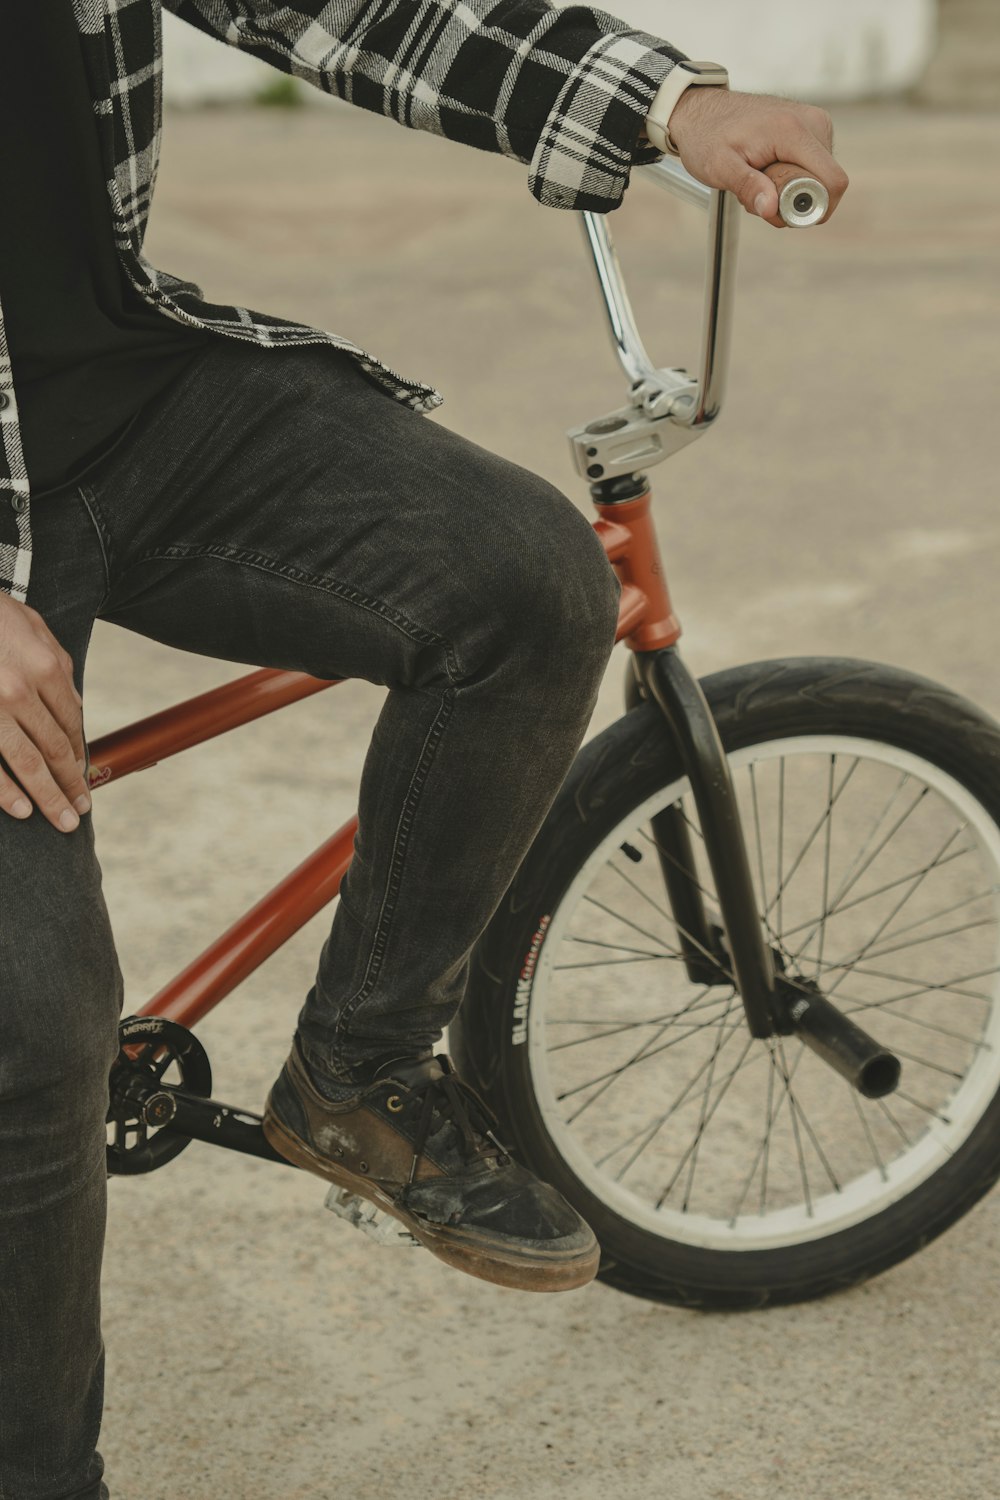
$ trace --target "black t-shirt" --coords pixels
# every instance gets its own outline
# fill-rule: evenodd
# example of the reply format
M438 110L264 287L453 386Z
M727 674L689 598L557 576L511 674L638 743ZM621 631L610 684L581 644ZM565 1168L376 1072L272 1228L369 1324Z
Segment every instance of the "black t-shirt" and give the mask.
M147 306L126 279L118 260L97 132L71 0L34 0L5 7L0 55L0 245L0 294L9 345L29 482L36 493L71 479L105 449L139 409L180 374L211 336L174 322Z

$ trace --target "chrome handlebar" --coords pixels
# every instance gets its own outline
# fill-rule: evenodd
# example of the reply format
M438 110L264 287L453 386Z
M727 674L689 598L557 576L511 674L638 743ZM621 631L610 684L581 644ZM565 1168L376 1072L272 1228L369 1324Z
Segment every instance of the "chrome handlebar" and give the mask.
M708 212L708 238L706 250L706 277L698 384L699 400L692 400L690 379L666 381L667 386L676 386L680 399L670 403L672 419L696 427L712 421L721 406L726 371L739 233L739 203L731 196L705 186L689 174L678 161L667 158L638 170L640 175L666 191ZM659 371L650 360L636 326L606 216L584 213L584 230L591 249L615 347L631 385L677 375L677 371Z
M708 212L706 271L699 368L696 379L682 369L662 369L654 366L639 335L606 216L585 212L581 216L585 238L592 257L614 347L630 385L629 405L569 432L575 466L584 477L604 480L652 466L695 439L713 423L721 410L727 377L741 206L732 195L707 187L689 174L676 159L666 158L636 169L639 174L664 190ZM806 227L823 217L829 205L825 188L814 179L795 174L779 191L779 213L789 227Z

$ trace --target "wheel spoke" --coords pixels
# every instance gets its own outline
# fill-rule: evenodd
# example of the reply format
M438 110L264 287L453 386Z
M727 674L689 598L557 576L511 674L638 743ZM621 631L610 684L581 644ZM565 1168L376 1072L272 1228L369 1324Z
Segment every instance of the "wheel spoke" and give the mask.
M888 1181L888 1173L866 1115L860 1104L857 1093L852 1088L851 1095L855 1109L874 1161L876 1167L883 1181Z
M578 1038L565 1042L557 1043L549 1048L550 1052L562 1051L595 1040L603 1040L615 1035L644 1026L669 1026L681 1013L668 1014L642 1021L623 1022L612 1026L607 1022L584 1022L578 1021L552 1022L548 1024L580 1025L584 1024L609 1026L598 1038L591 1037ZM719 1016L713 1016L704 1022L688 1029L680 1040L718 1024ZM705 1006L692 1006L686 1015L705 1009ZM720 1004L722 997L715 997L710 1001L713 1006ZM569 1097L569 1094L562 1094L561 1098ZM581 1089L590 1085L580 1085ZM591 1083L599 1081L595 1079Z
M625 916L597 898L589 891L584 898L589 904L597 907L643 937L653 942L661 945L661 951L670 951L663 949L661 941L655 934L650 932L638 923Z
M606 950L651 957L659 957L663 956L676 957L681 956L675 950L667 949L662 949L655 953L651 953L647 950L599 939L582 937L578 935L568 935L566 940L580 945L598 947Z
M677 931L699 952L712 963L726 980L735 984L735 978L731 970L720 964L717 958L699 941L680 924L675 919L671 919ZM583 898L639 933L654 942L660 941L655 936L637 923L627 918L588 892ZM668 956L679 957L671 950L664 950Z
M854 965L847 971L852 975L859 975L915 986L911 993L916 994L935 992L951 993L979 1000L991 1005L995 1002L995 997L981 992L967 990L959 987L969 981L997 974L1000 970L1000 966L995 965L988 969L975 971L967 975L958 976L949 983L918 980L913 976L872 969L859 965ZM827 969L838 970L842 965L827 965ZM829 995L832 991L832 987L824 992Z
M825 825L822 894L821 898L822 912L817 959L817 969L822 963L826 935L827 915L829 900L829 893L832 829L833 788L836 766L836 756L832 754L830 758L829 777L827 792L827 811ZM859 764L855 759L853 770Z
M705 957L712 961L719 970L726 978L735 984L735 977L731 970L722 965L711 952L670 914L650 897L627 872L619 868L612 860L608 866L652 906L656 912L675 927L676 931ZM684 954L670 950L670 957L683 959Z
M766 1203L767 1181L770 1150L770 1129L774 1116L774 1109L773 1105L775 1080L775 1070L773 1066L769 1066L767 1073L767 1089L768 1093L767 1104L768 1123L765 1127L765 1135L762 1144L762 1160L760 1202L760 1213L762 1217L766 1210ZM738 1214L738 1209L734 1219Z
M844 776L838 788L834 791L833 780L836 757L833 756L830 765L830 782L827 795L827 805L805 840L799 852L783 877L779 877L778 889L768 910L778 904L778 930L782 930L780 906L794 876L821 832L825 828L828 841L833 809L852 777L858 763L857 758ZM784 805L784 774L781 776L781 811L779 815L779 860L783 847ZM783 773L784 763L783 759L781 763ZM824 912L826 903L824 897Z
M641 1144L618 1171L616 1180L620 1181L625 1174L649 1145L662 1127L690 1098L697 1084L717 1053L715 1050L710 1058L705 1060L672 1101L667 1109L654 1119L652 1125L643 1125L624 1141L600 1158L601 1163L605 1162L639 1138L644 1137ZM725 1046L732 1035L741 1030L741 1024L735 1023L729 1027L721 1045Z
M925 796L928 788L921 788L911 803L879 842L875 842L879 829L911 778L904 773L872 829L869 837L847 872L833 900L832 909L837 910L845 897L854 887L900 830L906 824Z
M620 867L615 861L611 859L608 866L621 879L662 918L669 923L673 924L673 918L670 912L653 899L643 887L625 870Z
M869 938L866 944L847 960L841 960L838 966L842 969L848 968L858 960L870 955L879 937L889 929L896 916L922 886L935 866L933 859L927 866L917 873L886 917L879 924ZM935 859L943 856L962 830L957 828L948 837ZM838 980L828 994L832 994L842 980Z
M730 1227L734 1226L750 1189L759 1164L761 1168L761 1183L759 1197L759 1212L762 1217L766 1210L767 1179L771 1139L774 1122L786 1095L781 1095L775 1105L775 1085L776 1069L771 1065L767 1070L767 1092L764 1131L748 1171L745 1176L742 1188L729 1221ZM767 1039L764 1043L770 1062L774 1044L772 1039Z
M570 1119L570 1123L601 1096L612 1083L632 1068L678 1045L689 1037L714 1025L714 1021L707 1021L689 1028L680 1036L672 1038L654 1051L648 1050L659 1041L672 1023L668 1022L658 1028L658 1035L642 1045L630 1059L619 1067L611 1069L584 1084L577 1085L560 1093L557 1098L560 1103L587 1088L598 1084L602 1085Z
M904 1100L923 1112L946 1124L950 1123L949 1117L937 1109L914 1097L897 1086L894 1097Z
M961 1081L964 1076L964 1072L958 1072L941 1064L937 1063L901 1048L898 1044L893 1044L891 1049L894 1054L908 1061L940 1073L945 1076Z
M690 1154L689 1169L682 1204L682 1211L688 1212L700 1148L705 1131L710 1120L714 1115L726 1091L726 1085L721 1088L717 1097L710 1110L709 1103L716 1066L722 1048L732 1034L731 1030L726 1036L720 1029L711 1056L711 1065L707 1073L702 1094L700 1116Z
M735 1222L754 1177L759 1161L768 1160L772 1132L785 1100L789 1101L789 1114L792 1119L801 1170L805 1174L805 1158L802 1152L795 1116L797 1112L835 1191L840 1191L840 1185L816 1134L792 1091L792 1082L806 1052L802 1048L791 1069L787 1065L783 1040L768 1038L769 1079L768 1086L768 1119L763 1136L746 1179L744 1189L735 1212L730 1219L730 1225ZM784 1086L784 1092L774 1105L774 1080L776 1076ZM808 1202L808 1175L805 1175L804 1192ZM762 1181L762 1204L764 1190Z
M714 901L714 894L699 882L694 871L681 864L679 860L662 846L656 837L644 828L639 828L639 835L652 845L660 857L667 860L671 864L709 901ZM683 816L683 820L690 826L690 820ZM680 812L680 805L676 804L676 810Z
M892 953L902 951L980 928L994 925L996 918L990 917L972 921L918 937L911 937L908 941L874 949L866 949L861 956L873 959L880 958ZM841 967L845 966L842 962Z
M964 897L944 907L938 908L894 930L892 937L915 931L931 922L939 920L977 902L997 897L1000 893L1000 886L995 885ZM932 867L935 872L955 859L975 851L971 846L967 846L941 859L935 860ZM897 886L914 877L920 872L914 871L892 884Z
M841 1187L828 1156L820 1144L820 1140L801 1102L789 1089L789 1107L797 1112L803 1129L813 1144L813 1150L819 1158L834 1193L840 1193ZM784 1042L778 1039L778 1046L784 1059ZM800 1060L805 1053L799 1053ZM793 1078L789 1077L789 1086ZM795 1073L794 1067L791 1073Z
M688 1147L667 1184L656 1201L655 1208L661 1209L679 1178L692 1155L696 1156L707 1125L725 1094L725 1087L740 1070L753 1045L753 1037L746 1036L744 1048L734 1068L723 1082L723 1086L711 1108L703 1118L692 1142ZM714 1053L704 1066L713 1070L718 1053ZM725 1038L726 1042L738 1031L742 1031L742 1027L734 1027ZM687 1212L686 1198L681 1211Z
M825 914L827 919L844 914L905 884L922 871L916 870L898 876L847 902L832 903ZM956 860L976 851L974 846L970 845L954 851L945 857L934 862L933 869L939 870ZM944 908L937 914L942 916L985 895L996 894L999 888L994 886L987 891L963 898L951 908ZM783 930L783 937L787 940L807 928L813 928L819 919L811 918ZM920 919L925 922L931 917Z
M670 920L678 933L699 953L710 962L727 981L735 984L735 976L732 969L721 963L716 955L712 952L672 916ZM654 934L648 932L637 923L623 916L588 892L584 899L613 916L642 935L655 942L659 941ZM670 956L677 957L683 956L671 950L665 950Z
M855 885L877 859L903 826L908 822L914 812L922 803L928 791L925 786L916 795L907 808L883 837L867 855L855 872L846 876L833 900L831 911L828 916L837 910L842 899ZM796 961L808 945L819 923L817 922L803 944L794 953L793 957Z
M690 818L685 809L683 803L683 799L679 799L675 805L677 812L688 828L691 833L704 843L704 835L699 825Z
M558 972L570 970L586 970L614 966L633 965L638 963L659 962L677 962L683 957L679 954L664 953L660 954L650 954L614 959L596 959L571 963L553 964L553 971Z
M907 1148L912 1148L913 1143L912 1139L899 1122L884 1098L875 1101L880 1111L888 1120Z
M705 1060L674 1100L667 1112L658 1119L656 1128L672 1117L681 1106L688 1101L696 1085L709 1064L709 1060ZM758 1062L769 1055L765 1049L758 1050L747 1062L748 1055L754 1041L750 1037L736 1065L724 1078L723 1085L727 1086L741 1072L745 1075L747 1071L753 1069ZM732 1035L743 1030L742 1018L729 1028Z
M892 1000L864 1002L853 1001L841 992L840 1002L848 1001L847 1005L843 1007L842 1012L845 1016L852 1016L858 1013L874 1009L905 1021L914 1026L963 1043L975 1049L985 1048L992 1051L990 1044L983 1042L981 1037L976 1038L919 1017L908 1011L892 1008Z
M805 1210L808 1217L813 1217L812 1202L803 1148L796 1115L795 1102L782 1039L778 1038L775 1048L768 1049L772 1068L778 1068L780 1078L789 1101L789 1110L801 1178Z
M644 1018L640 1018L627 1022L617 1017L607 1016L588 1018L575 1016L571 1017L547 1017L546 1025L553 1026L594 1025L603 1026L621 1025L625 1026L640 1025L656 1025L682 1018L687 1018L696 1013L718 1005L726 997L714 995L709 989L702 1000L689 1001L684 1006L677 1010L663 1012ZM732 987L727 987L727 994L733 994Z
M783 926L783 896L785 884L784 875L784 823L785 801L785 775L786 767L785 758L780 758L779 763L779 788L777 890L766 915L770 915L771 910L777 909L777 928L780 933Z

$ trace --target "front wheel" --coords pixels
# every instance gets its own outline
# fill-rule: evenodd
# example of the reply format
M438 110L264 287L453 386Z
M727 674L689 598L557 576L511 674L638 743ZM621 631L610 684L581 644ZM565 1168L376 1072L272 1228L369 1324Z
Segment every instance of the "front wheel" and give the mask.
M734 773L762 921L788 975L817 983L827 997L903 1061L900 1086L889 1098L865 1099L794 1037L752 1040L730 974L709 985L689 979L665 888L652 819L675 807L692 826L697 880L711 918L718 920L713 884L687 782L662 716L651 703L634 710L584 746L516 880L477 948L467 1001L451 1027L449 1045L466 1074L488 1097L527 1165L558 1188L591 1223L603 1247L601 1278L628 1292L685 1305L736 1307L802 1300L852 1285L908 1256L970 1209L1000 1173L1000 728L964 700L912 674L850 660L804 659L754 664L715 675L703 683Z

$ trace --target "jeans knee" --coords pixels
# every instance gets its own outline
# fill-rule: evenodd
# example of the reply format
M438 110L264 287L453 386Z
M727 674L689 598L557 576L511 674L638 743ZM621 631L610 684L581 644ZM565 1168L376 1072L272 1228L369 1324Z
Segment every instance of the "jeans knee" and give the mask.
M559 662L562 673L583 680L602 675L615 640L621 585L591 524L559 490L540 480L531 497L530 517L522 512L509 537L509 547L493 577L486 583L484 619L491 624L494 641L517 655L523 668Z

